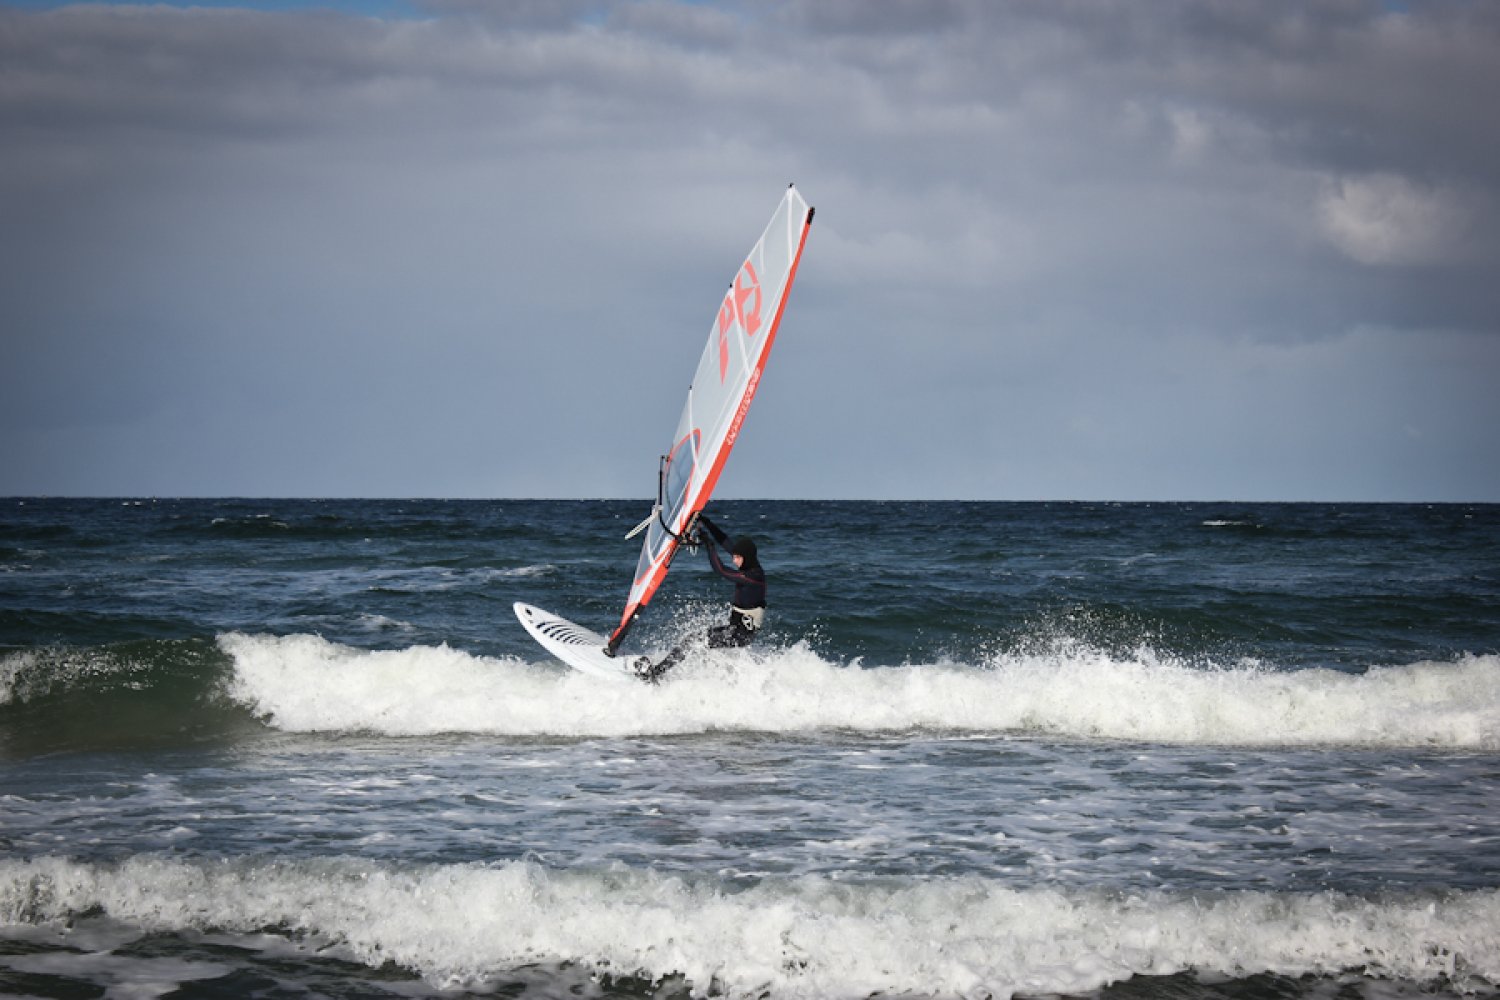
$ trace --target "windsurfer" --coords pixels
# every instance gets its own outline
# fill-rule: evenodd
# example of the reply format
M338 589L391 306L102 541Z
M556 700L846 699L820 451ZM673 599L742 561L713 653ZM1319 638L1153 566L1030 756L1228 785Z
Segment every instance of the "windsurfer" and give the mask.
M712 568L721 576L735 584L728 624L712 627L707 634L708 648L744 647L750 643L763 622L766 605L766 577L758 558L756 542L748 536L739 536L731 545L727 534L704 515L698 514L695 524L696 537L701 540L701 533L706 531L712 541L705 545ZM635 665L637 675L653 683L685 657L688 648L682 643L654 666L647 657L639 657ZM719 555L718 546L730 554L734 568L727 567Z

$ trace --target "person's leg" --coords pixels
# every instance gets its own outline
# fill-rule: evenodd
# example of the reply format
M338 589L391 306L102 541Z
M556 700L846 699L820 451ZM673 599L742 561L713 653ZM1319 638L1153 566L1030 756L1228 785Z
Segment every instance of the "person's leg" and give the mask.
M656 683L662 675L677 665L686 656L686 644L680 644L672 649L662 660L654 664L646 657L639 657L635 665L635 671L640 678L652 683Z
M754 636L754 632L738 624L738 623L713 627L709 632L708 643L710 648L737 648L749 645Z
M711 627L707 634L707 646L712 649L745 647L750 643L755 633L736 624ZM637 675L643 679L653 683L657 682L662 675L677 665L685 658L689 645L685 643L674 647L659 663L653 664L645 657L639 657L635 667Z

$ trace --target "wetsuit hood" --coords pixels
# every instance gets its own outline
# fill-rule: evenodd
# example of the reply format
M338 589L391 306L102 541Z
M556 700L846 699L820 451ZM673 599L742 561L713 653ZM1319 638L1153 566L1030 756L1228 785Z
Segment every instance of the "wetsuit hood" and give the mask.
M757 554L757 546L753 539L748 536L740 536L734 542L731 548L732 554L742 556L744 560L744 569L755 568L759 566Z

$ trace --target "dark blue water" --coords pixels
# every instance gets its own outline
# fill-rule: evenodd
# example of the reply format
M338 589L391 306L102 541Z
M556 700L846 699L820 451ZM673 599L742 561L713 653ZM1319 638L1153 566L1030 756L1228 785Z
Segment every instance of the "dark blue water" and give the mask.
M511 602L528 601L605 632L617 622L638 549L620 537L645 514L637 501L26 500L0 500L0 993L43 996L418 995L445 990L543 996L694 994L805 996L1073 994L1215 996L1494 994L1500 978L1500 506L731 502L713 508L726 530L756 535L770 578L771 619L750 651L696 652L661 686L600 684L548 660L513 619ZM728 591L700 555L682 555L630 642L655 654L721 620Z

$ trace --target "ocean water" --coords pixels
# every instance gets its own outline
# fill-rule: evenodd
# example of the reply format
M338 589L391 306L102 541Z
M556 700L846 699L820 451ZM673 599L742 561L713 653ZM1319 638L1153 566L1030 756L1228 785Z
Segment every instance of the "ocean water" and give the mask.
M727 502L712 509L727 531L756 535L771 579L768 628L750 650L698 651L660 685L595 682L548 659L513 619L511 602L528 601L605 632L616 624L638 548L620 537L645 513L639 501L0 500L0 995L56 997L853 997L1354 998L1500 996L1500 506ZM631 639L631 652L661 652L721 619L729 591L700 554L684 554Z

